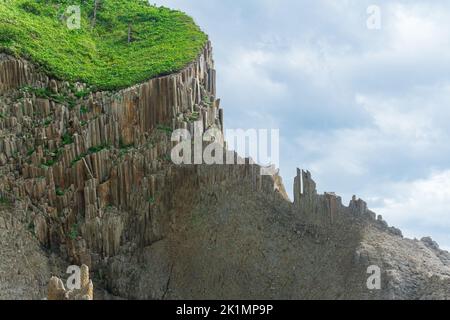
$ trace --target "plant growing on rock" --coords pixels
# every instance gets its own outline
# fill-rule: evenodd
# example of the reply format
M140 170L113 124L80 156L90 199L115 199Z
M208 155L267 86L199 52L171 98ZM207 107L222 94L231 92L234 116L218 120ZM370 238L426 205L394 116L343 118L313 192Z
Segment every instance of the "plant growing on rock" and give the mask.
M95 86L101 90L110 90L127 87L160 75L164 75L180 70L197 57L207 40L206 36L190 17L181 12L162 7L150 5L144 0L109 0L105 1L91 0L48 0L44 1L22 0L8 1L0 1L0 52L26 57L40 66L47 74L70 81L79 81ZM81 28L77 30L69 30L63 18L67 6L79 5L81 9ZM55 41L55 39L64 39L64 41ZM78 97L86 94L82 91Z

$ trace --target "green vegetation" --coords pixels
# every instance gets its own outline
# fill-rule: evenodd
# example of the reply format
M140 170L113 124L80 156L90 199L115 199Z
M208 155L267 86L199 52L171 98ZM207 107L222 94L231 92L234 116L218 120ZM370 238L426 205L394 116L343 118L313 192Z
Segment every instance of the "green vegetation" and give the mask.
M119 157L123 157L124 155L128 154L129 151L134 148L134 144L126 145L125 145L121 142L120 141L120 146Z
M54 96L48 88L38 88L30 86L24 86L22 89L23 92L33 93L36 97L41 98L46 98L50 99ZM57 98L56 96L53 98Z
M59 196L64 196L65 194L65 193L60 187L56 187L56 195Z
M47 167L51 167L56 164L59 160L62 154L63 148L59 148L55 151L49 151L46 147L45 151L44 149L46 157L51 157L51 159L46 161L43 164L42 162L42 167L46 168ZM27 154L30 156L35 152L35 149L30 149ZM70 138L65 138L68 139Z
M79 99L84 98L90 94L92 92L89 90L79 90L81 91L76 91L74 95Z
M69 237L71 240L75 240L77 239L79 235L78 228L78 224L73 224L70 231L69 236Z
M63 146L68 145L73 143L73 139L72 135L68 134L70 133L66 133L61 137L62 141L62 144Z
M8 199L4 197L0 197L0 205L9 205L10 203L10 201Z
M78 156L72 160L71 166L73 166L85 157L88 155L86 154L82 154Z
M81 106L80 108L80 112L81 114L85 114L88 113L89 110L88 110L86 106Z
M49 117L50 118L45 119L43 123L44 126L47 127L53 122L53 118Z
M68 108L72 108L76 105L76 101L75 98L60 94L55 94L50 91L50 89L46 88L39 88L28 86L23 86L25 87L21 88L22 92L33 93L36 97L46 99L52 100L57 103L62 104L66 104L70 107Z
M208 96L204 96L202 100L203 102L204 103L210 107L212 104L212 103L209 97Z
M35 234L35 226L33 221L32 221L30 222L29 222L27 227L28 231L32 233L34 236Z
M197 112L193 112L189 117L188 115L188 121L190 122L194 122L199 120L200 116L201 115Z
M70 81L80 81L103 90L111 90L130 86L156 76L168 74L180 70L198 56L208 37L203 33L190 17L181 12L162 7L151 6L145 0L115 0L99 1L94 19L94 0L2 0L0 4L0 51L27 58L37 64L48 74L58 78ZM71 30L66 22L73 21L74 13L67 9L73 5L79 5L81 9L81 28ZM77 92L77 99L88 95L88 91ZM47 91L39 94L48 95Z
M109 146L107 145L102 145L98 146L92 147L88 149L88 153L91 154L97 153L105 149L109 148Z
M88 152L81 154L74 159L71 164L72 166L87 156L91 154L94 154L102 151L103 150L110 148L110 146L106 145L102 145L98 146L92 147L88 149Z
M119 149L120 149L119 153L119 157L122 157L127 154L130 150L134 148L134 144L125 144L121 138L119 141Z
M35 152L35 148L31 148L27 151L27 155L30 156Z
M55 163L56 165L57 159L53 159L53 158L47 161L42 164L45 167L52 167Z
M166 134L171 135L173 133L173 129L170 127L162 125L158 125L156 129L163 132L168 133Z

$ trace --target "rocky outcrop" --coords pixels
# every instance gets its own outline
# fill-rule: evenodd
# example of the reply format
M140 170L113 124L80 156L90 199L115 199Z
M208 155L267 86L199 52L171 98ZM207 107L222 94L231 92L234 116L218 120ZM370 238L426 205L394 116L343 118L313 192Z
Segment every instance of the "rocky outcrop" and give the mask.
M20 201L14 203L4 198L0 198L0 300L11 299L24 299L28 300L33 299L39 300L47 296L46 289L48 280L52 274L59 275L61 270L66 267L59 257L45 249L38 241L33 230L34 226L29 221L33 220L33 213L26 209L26 204Z

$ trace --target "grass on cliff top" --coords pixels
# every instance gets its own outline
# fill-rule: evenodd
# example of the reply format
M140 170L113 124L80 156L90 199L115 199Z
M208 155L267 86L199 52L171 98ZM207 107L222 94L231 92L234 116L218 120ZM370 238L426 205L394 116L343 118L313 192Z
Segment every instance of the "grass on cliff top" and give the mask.
M207 40L206 36L190 17L181 12L162 7L151 6L146 1L138 0L0 0L0 51L26 58L37 64L48 74L63 80L84 82L103 90L111 90L127 87L157 76L169 74L181 69L196 58ZM67 22L73 21L73 12L68 11L68 6L79 5L81 14L81 29L68 29ZM95 26L93 28L94 2L98 2ZM129 42L129 27L131 31L131 42Z

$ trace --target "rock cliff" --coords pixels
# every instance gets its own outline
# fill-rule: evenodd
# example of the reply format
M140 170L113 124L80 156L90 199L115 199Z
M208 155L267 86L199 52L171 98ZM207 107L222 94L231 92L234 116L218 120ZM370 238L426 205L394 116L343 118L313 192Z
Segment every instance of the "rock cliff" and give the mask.
M400 231L369 210L365 202L354 197L348 206L343 205L341 198L332 193L319 195L310 173L298 169L294 187L294 203L288 201L280 176L261 176L259 166L248 161L240 165L174 165L170 160L171 134L174 129L183 128L193 132L195 123L201 123L202 131L212 127L223 131L223 111L216 96L215 74L211 44L207 43L197 59L178 73L156 78L123 90L99 92L83 83L71 83L49 77L28 61L5 54L0 55L0 235L2 241L0 268L0 298L22 298L33 299L45 297L48 279L64 271L68 264L85 265L90 269L95 288L101 288L110 296L132 299L257 299L449 299L450 256L430 239L414 240L404 239ZM368 289L368 267L376 265L381 271L381 290Z

